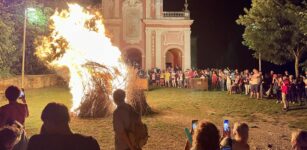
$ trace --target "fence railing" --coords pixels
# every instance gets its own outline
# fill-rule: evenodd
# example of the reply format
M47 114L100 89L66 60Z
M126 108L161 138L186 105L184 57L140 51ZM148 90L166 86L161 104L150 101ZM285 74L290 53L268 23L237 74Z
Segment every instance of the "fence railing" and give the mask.
M181 19L181 18L184 19L185 17L185 12L177 11L166 11L168 12L163 12L163 17L168 18L169 17Z

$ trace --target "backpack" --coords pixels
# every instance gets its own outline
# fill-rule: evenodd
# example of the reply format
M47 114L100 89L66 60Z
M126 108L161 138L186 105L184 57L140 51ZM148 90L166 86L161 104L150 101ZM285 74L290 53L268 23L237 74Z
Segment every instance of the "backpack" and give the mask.
M128 136L130 140L132 145L138 149L141 149L147 142L149 137L147 125L142 122L140 116L136 112L132 114L134 119L136 119L133 122L132 127L130 132L128 132Z

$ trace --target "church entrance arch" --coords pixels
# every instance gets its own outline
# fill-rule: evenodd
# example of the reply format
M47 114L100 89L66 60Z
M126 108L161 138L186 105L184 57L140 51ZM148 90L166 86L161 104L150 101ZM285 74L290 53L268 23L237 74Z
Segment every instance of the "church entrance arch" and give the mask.
M124 56L125 62L131 65L136 66L142 68L142 54L140 50L135 48L129 48L131 49L127 49L124 53Z
M182 54L181 50L177 48L172 48L174 49L170 49L166 51L165 56L165 64L166 68L171 67L175 68L176 67L182 68Z

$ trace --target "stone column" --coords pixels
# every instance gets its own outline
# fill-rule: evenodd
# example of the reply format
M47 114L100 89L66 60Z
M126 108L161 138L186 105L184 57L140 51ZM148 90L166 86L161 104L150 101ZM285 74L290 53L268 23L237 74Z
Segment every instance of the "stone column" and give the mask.
M144 55L144 53L142 53L142 64L141 68L145 70L146 68L145 59L146 59Z
M114 14L115 18L119 18L120 14L120 4L119 0L115 0L115 5L114 10L115 8L114 12L115 10L115 16Z
M146 7L146 12L145 10L146 14L146 18L148 19L151 18L151 2L152 1L149 0L145 1L146 5L145 9Z
M156 31L156 47L155 45L156 49L156 59L155 57L156 61L156 67L158 68L162 68L162 59L161 61L162 55L161 56L162 52L161 39L162 31L158 29Z
M145 53L145 62L144 67L145 65L145 70L151 69L151 62L152 64L151 59L152 56L151 51L151 36L152 32L151 29L147 29L145 30L146 38Z
M162 10L161 9L161 4L162 6L161 0L155 0L155 8L156 18L159 19L161 18L161 14Z
M183 60L184 58L183 62L184 60L183 68L184 70L192 68L191 67L191 31L192 30L188 29L184 31L184 53Z

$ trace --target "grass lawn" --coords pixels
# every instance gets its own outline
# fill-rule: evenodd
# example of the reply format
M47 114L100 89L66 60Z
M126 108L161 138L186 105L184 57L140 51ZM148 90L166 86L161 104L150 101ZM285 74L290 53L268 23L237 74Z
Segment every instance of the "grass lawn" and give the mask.
M208 92L196 91L185 89L156 89L146 93L148 103L156 113L149 116L143 117L143 121L148 125L150 138L144 149L150 149L154 150L163 149L170 149L172 150L183 149L185 142L184 127L191 127L191 120L196 119L200 120L205 119L215 123L220 129L224 119L229 119L231 123L236 121L247 122L250 127L250 144L252 149L266 149L267 144L272 144L275 149L289 149L290 132L295 129L299 128L303 129L307 129L307 109L301 109L297 106L293 106L297 109L282 113L280 104L275 104L274 100L254 100L242 95L228 95L223 92ZM42 110L46 104L53 101L63 103L70 107L71 103L71 96L67 88L45 88L26 91L28 103L30 111L30 116L26 121L26 129L29 136L39 133L40 127L42 123L40 117ZM98 119L86 119L72 118L71 123L71 127L74 132L78 132L87 135L91 135L97 139L102 149L114 149L114 138L112 124L112 117ZM0 101L0 106L6 103L2 97Z

